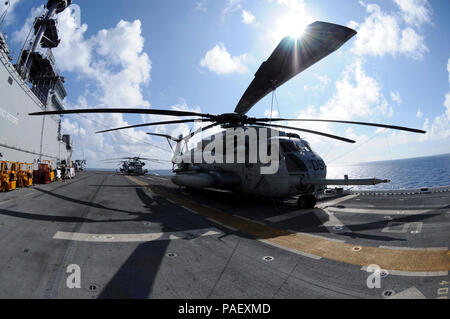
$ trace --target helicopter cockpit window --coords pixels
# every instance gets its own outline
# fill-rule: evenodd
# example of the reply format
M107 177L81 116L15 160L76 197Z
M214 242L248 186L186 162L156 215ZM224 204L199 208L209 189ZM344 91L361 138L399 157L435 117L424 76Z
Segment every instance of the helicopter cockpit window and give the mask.
M305 144L302 145L304 149L308 152L312 152L312 150L309 145L305 143Z
M309 144L301 142L302 141L286 140L280 142L283 153L291 153L296 152L305 153L312 152L312 150L309 145Z
M280 141L280 143L283 153L286 153L297 152L298 150L295 144L291 141Z

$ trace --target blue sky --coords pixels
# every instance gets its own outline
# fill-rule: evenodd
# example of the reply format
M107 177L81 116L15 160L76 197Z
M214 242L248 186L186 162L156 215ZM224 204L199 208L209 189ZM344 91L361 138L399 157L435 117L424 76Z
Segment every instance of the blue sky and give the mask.
M425 129L429 134L422 136L357 126L301 123L301 127L317 129L355 139L357 143L352 145L311 135L303 135L328 164L354 163L363 161L384 160L450 153L450 90L449 85L450 59L450 2L439 0L373 0L365 2L354 0L231 0L135 1L77 0L71 8L58 17L62 43L54 52L59 67L66 78L67 108L84 107L130 107L186 109L212 113L232 112L259 66L270 54L282 37L316 20L346 25L357 30L359 34L338 50L278 89L276 93L281 116L372 121ZM138 129L101 135L92 135L98 129L163 119L155 116L64 116L63 128L73 136L76 144L74 159L86 154L92 168L102 166L98 159L136 154L171 159L166 141L148 137L145 133L156 129ZM18 52L31 23L31 15L39 12L38 0L16 0L2 28L8 34L11 47ZM253 107L249 114L253 116L267 115L270 110L270 95ZM184 125L157 128L157 132L186 133L190 129Z

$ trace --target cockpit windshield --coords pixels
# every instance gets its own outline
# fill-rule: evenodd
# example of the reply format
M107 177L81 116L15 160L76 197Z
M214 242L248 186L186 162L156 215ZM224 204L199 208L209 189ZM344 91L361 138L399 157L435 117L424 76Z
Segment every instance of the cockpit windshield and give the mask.
M281 140L280 143L283 153L290 153L294 152L307 153L312 152L312 151L308 143L304 141L300 140Z

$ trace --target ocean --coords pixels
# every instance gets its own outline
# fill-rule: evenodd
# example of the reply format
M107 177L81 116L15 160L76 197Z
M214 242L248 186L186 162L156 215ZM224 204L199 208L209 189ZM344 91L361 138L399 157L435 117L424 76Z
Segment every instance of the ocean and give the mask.
M432 156L397 160L361 163L348 165L327 165L327 179L343 179L345 174L351 178L371 178L388 179L392 182L373 186L352 186L351 189L409 189L427 187L450 186L450 154ZM150 174L167 175L173 175L172 170L150 170ZM109 172L115 170L105 170Z
M373 186L356 186L351 189L407 189L427 187L450 186L450 154L395 160L363 163L341 166L328 165L327 170L327 178L343 178L346 174L351 178L371 178L388 179L392 182Z

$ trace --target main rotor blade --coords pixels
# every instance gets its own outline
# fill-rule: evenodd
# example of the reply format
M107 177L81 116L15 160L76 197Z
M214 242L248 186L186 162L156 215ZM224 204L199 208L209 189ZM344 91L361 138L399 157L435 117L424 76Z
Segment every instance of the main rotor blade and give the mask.
M198 121L203 121L203 119L189 119L187 120L179 120L169 121L157 122L147 123L122 127L98 131L95 133L102 133L120 130L133 128L149 126L162 125L175 124L186 123L190 123Z
M172 162L170 161L161 159L147 158L139 158L139 160L149 161L158 162Z
M359 125L378 127L405 131L417 133L426 134L426 131L421 130L412 128L383 124L363 122L348 121L334 120L310 119L285 119L277 118L273 119L267 118L257 118L256 121L260 122L264 122L287 121L292 121L303 122L307 121L314 122L320 122L341 123Z
M169 135L164 134L150 133L146 133L146 134L155 136L164 137L169 139L175 142L179 142L181 140L176 138L175 138Z
M318 135L339 140L349 143L355 143L355 141L353 140L326 133L321 132L312 130L302 129L293 127L278 125L262 123L254 123L255 125L259 125L269 127L282 128L295 130L299 131Z
M58 111L49 111L41 112L29 113L29 115L59 115L70 114L93 113L115 113L138 114L166 115L169 116L195 116L211 118L215 117L214 115L185 111L168 110L154 109L143 109L121 108L100 108L98 109L74 109Z
M193 137L195 135L202 132L212 128L216 126L221 125L221 123L214 123L205 127L200 128L197 130L191 133L182 139L186 141Z
M285 37L273 52L269 59L262 64L256 73L255 77L237 105L234 112L244 115L260 100L265 96L298 74L330 54L336 50L356 34L356 31L346 27L334 24L316 21L306 27L305 31L300 39L295 39L291 37Z

